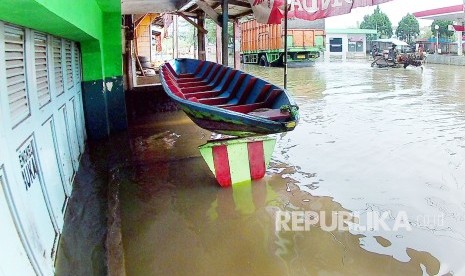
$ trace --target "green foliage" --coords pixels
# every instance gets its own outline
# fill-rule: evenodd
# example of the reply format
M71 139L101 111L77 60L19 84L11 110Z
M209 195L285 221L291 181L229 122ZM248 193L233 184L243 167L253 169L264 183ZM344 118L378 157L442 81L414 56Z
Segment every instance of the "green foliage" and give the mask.
M454 34L454 31L450 31L448 30L448 26L453 24L453 22L452 21L442 20L434 20L431 26L431 30L434 35L438 34L437 33L435 26L438 25L439 27L439 37L444 38L450 39Z
M432 31L431 30L431 29L428 25L427 27L423 27L420 29L420 33L419 38L424 39L429 39L434 36Z
M216 44L216 28L217 24L212 20L208 18L206 18L205 23L205 28L208 32L207 35L207 42L210 44ZM230 21L228 24L229 44L232 44L234 39L233 32L233 25Z
M207 36L207 42L210 44L215 44L216 42L216 23L212 20L208 18L206 18L205 21L205 29L208 31Z
M415 38L419 36L420 32L418 20L417 21L416 17L409 13L401 19L398 25L396 32L397 37L402 40L406 40L408 43L412 43L412 42Z
M179 16L178 21L178 47L181 48L185 48L197 43L196 32L195 27L185 20Z
M374 40L380 38L389 38L393 35L392 24L389 18L385 13L380 10L378 5L373 14L369 15L365 15L363 20L360 24L360 29L374 29L378 31L378 35L371 35L367 36L368 40Z

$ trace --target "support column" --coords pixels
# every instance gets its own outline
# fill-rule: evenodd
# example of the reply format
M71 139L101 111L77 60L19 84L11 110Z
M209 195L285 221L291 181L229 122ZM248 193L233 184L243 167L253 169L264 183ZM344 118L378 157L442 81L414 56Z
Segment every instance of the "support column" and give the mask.
M216 61L217 63L221 63L222 61L222 49L221 42L222 44L221 33L221 26L220 28L217 24L216 26Z
M234 68L239 70L240 68L240 63L241 59L240 55L241 39L241 31L240 24L238 19L235 19L233 23L234 37Z
M464 55L463 54L463 44L462 46L463 41L462 36L463 38L463 32L459 31L457 33L456 31L457 39L457 43L458 49L457 54L460 56Z
M199 31L198 32L198 37L197 35L198 43L198 59L201 60L206 60L206 36L203 32ZM199 13L198 16L197 24L203 28L205 28L205 13L203 12L201 13Z
M179 53L178 48L178 17L177 15L173 15L173 52L173 59L179 58L178 57Z
M83 74L82 89L83 100L87 130L87 133L90 139L101 139L108 138L111 133L122 131L127 129L127 121L125 95L123 83L122 60L121 13L104 13L102 17L105 23L105 27L102 33L102 40L88 40L81 43Z
M221 19L222 27L222 64L226 66L228 65L228 56L229 58L228 51L228 19L229 21L228 12L228 0L222 0L222 5L221 3L222 9L222 21Z
M110 133L108 114L107 97L104 89L103 74L103 58L101 46L99 40L94 40L81 43L83 73L82 90L83 103L84 107L87 133L91 140L107 138Z
M122 44L121 21L121 13L104 13L104 21L105 27L103 31L104 77L105 93L107 95L108 115L110 133L113 133L126 130L128 126L127 121L127 117L125 97L125 93L123 83L122 60Z

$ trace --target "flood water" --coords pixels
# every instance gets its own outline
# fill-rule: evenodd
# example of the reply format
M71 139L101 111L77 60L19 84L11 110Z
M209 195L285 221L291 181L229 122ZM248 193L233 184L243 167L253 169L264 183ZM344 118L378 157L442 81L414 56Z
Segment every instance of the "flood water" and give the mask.
M198 128L180 112L159 114L140 121L131 128L133 164L120 172L122 234L127 275L442 275L446 273L465 276L465 67L426 65L423 71L418 68L398 69L374 69L362 62L333 63L321 62L310 68L289 68L289 87L300 107L301 122L294 131L276 136L278 140L266 178L229 189L220 189L196 148L210 138L210 133ZM386 214L385 223L388 227L341 230L327 230L320 224L313 225L306 231L276 231L276 218L280 211L313 211L321 215L321 221L331 221L331 214L345 211L361 215L356 224L363 225L368 214ZM278 85L282 85L282 69L246 66L244 70ZM400 213L409 226L394 230L393 226Z

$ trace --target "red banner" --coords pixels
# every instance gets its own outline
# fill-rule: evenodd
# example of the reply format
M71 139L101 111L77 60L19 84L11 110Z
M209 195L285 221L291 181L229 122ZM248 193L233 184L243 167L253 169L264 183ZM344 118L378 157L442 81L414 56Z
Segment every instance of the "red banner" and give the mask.
M288 13L288 18L298 18L311 21L324 18L350 13L353 8L376 5L391 1L393 0L288 0L287 2L290 6ZM284 6L285 0L249 0L257 22L271 24L280 24L284 16Z

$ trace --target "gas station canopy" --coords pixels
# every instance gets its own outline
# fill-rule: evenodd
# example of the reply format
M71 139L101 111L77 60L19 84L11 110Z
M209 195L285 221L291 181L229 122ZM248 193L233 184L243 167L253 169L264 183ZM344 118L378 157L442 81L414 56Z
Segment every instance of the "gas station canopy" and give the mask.
M464 22L465 20L464 5L462 5L464 4L446 7L435 9L427 10L414 13L413 14L416 18L420 19L433 20L448 20L458 22Z

